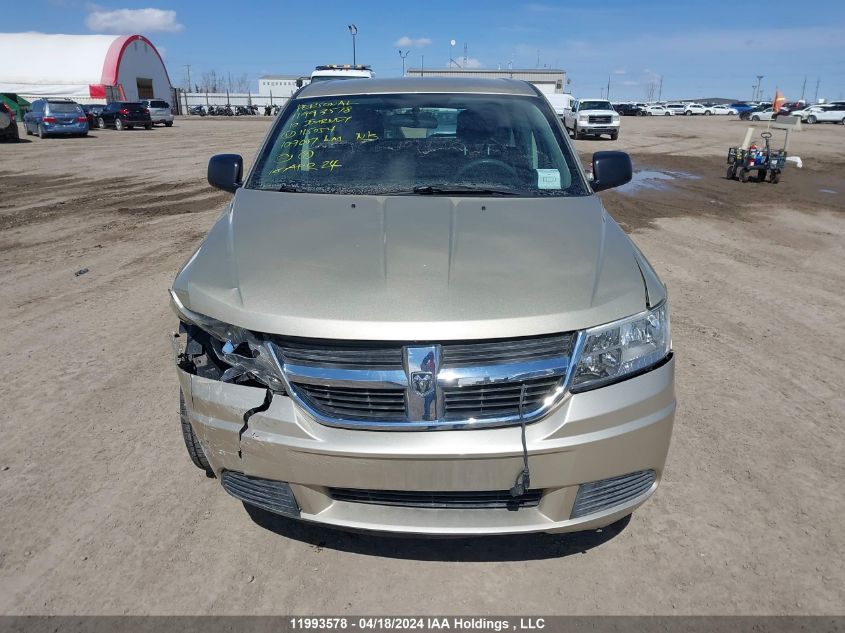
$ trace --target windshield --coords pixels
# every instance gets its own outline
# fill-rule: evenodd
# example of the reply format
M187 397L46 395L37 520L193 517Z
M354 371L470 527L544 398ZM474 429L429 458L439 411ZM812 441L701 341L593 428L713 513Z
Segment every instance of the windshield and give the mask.
M580 101L579 111L590 110L612 110L611 104L607 101L595 100L590 100L586 101Z
M535 97L453 94L402 94L302 99L292 101L270 135L252 173L248 187L257 189L346 194L429 194L468 193L534 196L588 195L577 165L545 101Z

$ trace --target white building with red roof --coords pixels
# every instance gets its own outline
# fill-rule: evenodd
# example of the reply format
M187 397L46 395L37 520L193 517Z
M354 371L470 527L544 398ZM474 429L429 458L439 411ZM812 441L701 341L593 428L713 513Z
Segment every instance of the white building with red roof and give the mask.
M152 42L142 35L71 35L28 32L24 33L0 33L0 84L0 93L15 93L29 100L45 97L67 97L83 103L123 100L130 101L151 98L171 99L171 84L163 59Z

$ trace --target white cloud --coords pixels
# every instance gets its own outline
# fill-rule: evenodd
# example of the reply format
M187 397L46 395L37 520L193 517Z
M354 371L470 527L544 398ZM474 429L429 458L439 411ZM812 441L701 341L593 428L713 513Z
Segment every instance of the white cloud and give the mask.
M627 72L623 69L617 69L613 71L613 74L618 75L625 75L626 73Z
M622 85L629 86L634 86L638 85L638 82L633 80L624 80L623 82L622 80Z
M96 8L87 15L85 22L87 27L93 31L109 33L120 33L124 34L135 33L168 32L173 33L183 30L183 25L177 21L176 11L151 8L106 10Z
M430 39L425 37L417 38L412 38L408 36L403 36L394 43L394 46L400 48L421 48L430 45L433 41Z
M472 69L482 68L483 66L482 62L478 58L467 57L465 63L461 57L457 60L463 68Z

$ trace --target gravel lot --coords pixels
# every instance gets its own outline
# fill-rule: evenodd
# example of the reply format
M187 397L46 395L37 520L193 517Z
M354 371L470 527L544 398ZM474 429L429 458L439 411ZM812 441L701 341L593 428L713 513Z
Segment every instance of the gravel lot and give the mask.
M845 333L845 126L817 125L793 136L792 152L804 158L804 170L789 168L778 185L725 181L724 154L742 138L746 124L724 117L624 118L620 141L578 141L584 161L598 148L630 150L638 170L657 170L665 176L601 196L669 285L677 363L678 416L664 482L658 493L625 524L590 534L453 540L409 540L333 532L278 520L253 520L241 505L191 465L179 432L177 384L166 335L175 325L165 292L177 269L209 229L227 198L204 184L206 158L218 151L240 152L250 161L269 124L269 120L178 120L172 129L93 132L88 138L38 140L0 147L0 318L4 345L0 461L0 614L474 613L647 614L845 614L845 493L845 362L841 346Z

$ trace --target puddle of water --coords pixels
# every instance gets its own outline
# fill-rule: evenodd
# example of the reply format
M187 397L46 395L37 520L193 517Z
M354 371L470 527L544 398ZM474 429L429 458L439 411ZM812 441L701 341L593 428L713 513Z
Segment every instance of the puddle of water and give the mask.
M617 191L625 193L635 193L643 189L651 189L664 190L669 188L669 182L677 180L687 180L698 179L699 177L685 172L671 171L640 170L633 173L632 181L616 189Z
M824 188L819 190L820 192L830 194L836 194L838 193L834 190L828 189L824 189Z

